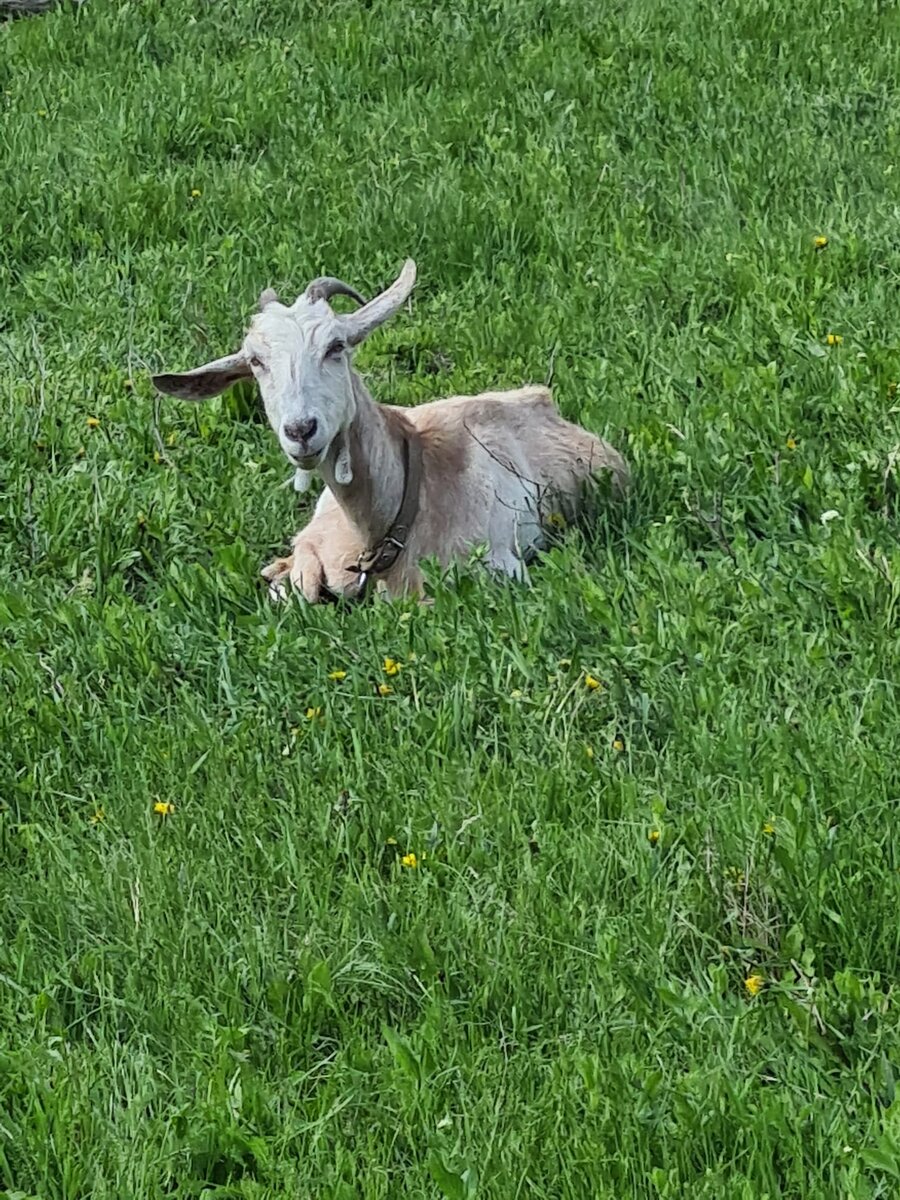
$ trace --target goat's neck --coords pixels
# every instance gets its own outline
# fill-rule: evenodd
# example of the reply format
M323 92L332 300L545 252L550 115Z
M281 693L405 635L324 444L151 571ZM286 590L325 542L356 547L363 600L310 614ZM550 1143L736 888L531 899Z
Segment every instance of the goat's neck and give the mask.
M320 468L322 478L369 547L384 537L397 515L402 501L404 482L402 422L390 411L379 406L373 399L360 378L351 369L351 375L355 404L355 415L348 429L336 438ZM352 481L346 484L338 483L335 477L335 465L342 438L349 453Z

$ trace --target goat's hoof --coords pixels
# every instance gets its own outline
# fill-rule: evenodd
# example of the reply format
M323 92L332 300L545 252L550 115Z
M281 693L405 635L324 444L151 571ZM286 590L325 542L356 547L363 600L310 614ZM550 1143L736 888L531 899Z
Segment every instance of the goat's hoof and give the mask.
M285 603L289 597L289 588L284 580L278 580L273 582L269 583L267 591L270 600L275 603Z
M283 603L288 599L290 591L289 582L289 576L292 560L281 558L273 561L265 566L259 573L268 585L268 594L271 601L278 603Z

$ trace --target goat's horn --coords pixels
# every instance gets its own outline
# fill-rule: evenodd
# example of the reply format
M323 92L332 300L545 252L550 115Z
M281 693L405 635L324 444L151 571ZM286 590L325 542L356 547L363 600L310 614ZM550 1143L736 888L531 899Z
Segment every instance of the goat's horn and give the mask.
M408 297L415 283L416 275L416 265L412 259L407 259L397 279L383 292L355 313L345 318L348 343L355 344L360 342L398 310Z
M334 277L319 277L311 282L308 286L305 293L308 302L313 303L319 300L329 301L334 295L345 295L351 297L361 306L365 305L366 301L356 290L346 283Z

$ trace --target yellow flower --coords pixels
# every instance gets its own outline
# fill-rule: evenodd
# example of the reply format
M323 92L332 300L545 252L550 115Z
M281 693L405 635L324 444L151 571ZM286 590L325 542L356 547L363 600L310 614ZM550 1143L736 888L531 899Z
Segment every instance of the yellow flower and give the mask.
M765 985L765 981L762 975L758 973L753 973L745 979L744 984L745 989L752 998L758 995Z
M584 752L586 756L589 760L593 760L594 756L594 752L593 748L589 745L584 745Z
M385 683L378 684L378 692L380 696L385 697L393 693L393 688L389 685Z
M338 669L330 672L328 676L329 680L338 682L344 680L347 675L347 671Z
M826 338L827 345L832 346L837 346L842 344L843 340L843 336L835 333L829 333Z
M153 810L154 813L161 816L167 816L173 814L175 810L174 804L166 802L158 801L154 803Z
M763 834L770 836L775 835L775 827L774 818L771 820L766 822L763 826Z
M158 451L154 451L153 457L155 464L161 464L163 461L162 455Z
M557 512L551 512L547 518L547 523L553 527L559 529L566 529L566 521L563 515Z
M101 423L97 417L93 416L89 416L86 422L89 428L95 429L99 427Z
M395 676L401 671L401 664L392 658L386 657L383 662L383 671L389 676Z
M46 118L48 114L47 110L42 108L37 110L37 114L39 117Z
M792 451L796 450L797 446L797 442L793 436L789 436L786 440L786 446L788 450Z
M584 682L586 688L591 691L595 691L602 687L601 681L597 679L589 673L585 675Z
M401 863L404 867L412 869L416 868L418 865L418 860L416 854L412 852L409 852L401 858Z
M202 194L200 189L194 187L191 191L191 198L199 198Z
M305 715L307 720L314 720L322 715L322 708L317 706L318 707L308 707Z
M393 837L389 837L385 840L387 845L397 845L397 839Z
M173 431L167 435L166 440L166 445L169 447L174 447L177 442L177 433Z
M828 237L820 235L814 238L814 245L817 250L824 249L828 244Z
M659 842L660 836L660 831L654 828L649 831L648 835L648 839L651 845L655 846Z
M624 752L625 746L623 739L618 736L612 741L612 748L619 753Z
M97 824L101 822L105 819L105 812L103 807L101 804L96 810L89 819L91 824Z

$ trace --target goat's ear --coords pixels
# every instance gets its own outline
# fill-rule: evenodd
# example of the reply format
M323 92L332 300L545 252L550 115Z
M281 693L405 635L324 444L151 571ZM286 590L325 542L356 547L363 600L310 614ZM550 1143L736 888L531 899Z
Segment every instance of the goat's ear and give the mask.
M356 312L342 319L346 333L346 339L350 345L358 344L399 309L412 291L416 278L416 265L412 259L407 259L398 277L392 285Z
M252 371L243 353L239 352L205 364L189 372L152 375L153 385L163 393L186 400L201 401L219 394L240 380L251 377Z

